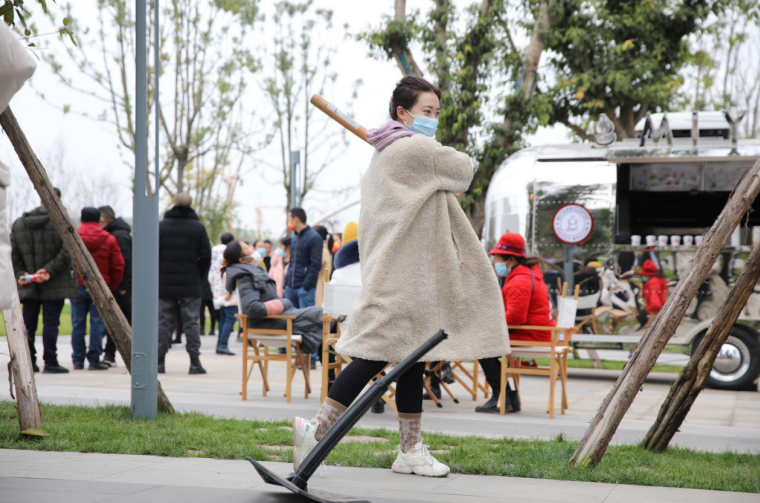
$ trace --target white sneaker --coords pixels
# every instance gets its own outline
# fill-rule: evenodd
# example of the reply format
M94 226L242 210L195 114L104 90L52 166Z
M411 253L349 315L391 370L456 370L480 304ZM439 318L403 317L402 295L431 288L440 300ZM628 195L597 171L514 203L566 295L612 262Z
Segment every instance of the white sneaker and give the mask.
M316 419L307 420L301 417L295 417L292 424L293 430L293 441L294 445L293 458L293 462L294 470L297 470L301 463L305 460L315 447L318 442L315 437L319 425Z
M414 448L407 453L403 453L400 448L396 459L392 466L392 471L397 473L408 474L413 474L430 477L447 477L450 472L449 467L439 462L429 453L428 446L421 443L416 444Z

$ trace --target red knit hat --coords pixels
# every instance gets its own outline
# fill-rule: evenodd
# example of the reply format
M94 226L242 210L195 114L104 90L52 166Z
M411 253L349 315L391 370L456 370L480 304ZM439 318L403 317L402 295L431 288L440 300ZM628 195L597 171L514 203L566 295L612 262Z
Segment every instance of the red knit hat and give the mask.
M647 259L644 263L642 268L640 272L642 275L649 276L655 276L660 274L660 271L656 265L651 259Z
M520 234L514 233L504 233L495 248L488 253L491 255L509 255L519 257L526 257L525 244L525 240Z

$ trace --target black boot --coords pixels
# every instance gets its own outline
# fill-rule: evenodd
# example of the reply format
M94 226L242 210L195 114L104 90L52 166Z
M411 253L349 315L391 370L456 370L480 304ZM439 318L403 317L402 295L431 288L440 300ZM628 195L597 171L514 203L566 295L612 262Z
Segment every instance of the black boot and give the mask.
M434 396L440 401L441 395L440 382L437 377L433 375L430 380L430 389ZM426 391L423 395L423 400L433 400Z
M440 372L442 375L442 379L445 384L454 384L455 380L451 367L449 363L446 363L441 367Z
M371 412L377 414L383 414L385 410L385 403L382 399L378 399L373 405L371 409Z
M195 358L191 358L191 365L189 370L189 374L194 375L207 374L206 370L202 367L201 363L198 357L193 357Z
M518 390L507 389L507 412L520 412L521 410L519 401Z
M476 407L475 411L479 413L498 413L500 412L498 403L499 399L499 394L493 394L489 400L483 405ZM507 400L506 404L506 408L507 412L511 412L510 402Z
M165 355L159 355L158 358L157 373L160 374L165 374Z

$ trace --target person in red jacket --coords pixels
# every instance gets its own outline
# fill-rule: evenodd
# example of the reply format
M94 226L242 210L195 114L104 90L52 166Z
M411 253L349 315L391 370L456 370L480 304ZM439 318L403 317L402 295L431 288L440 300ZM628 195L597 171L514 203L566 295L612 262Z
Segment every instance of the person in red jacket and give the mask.
M642 276L648 276L649 278L643 286L643 294L645 301L648 315L657 315L666 302L669 291L666 280L657 266L651 259L646 259L640 272Z
M494 259L494 264L497 274L505 279L502 291L507 325L556 326L553 316L547 289L540 266L541 260L537 257L527 257L525 249L525 240L521 235L514 233L505 233L490 254ZM476 412L497 413L500 385L500 358L489 358L479 360L493 393L491 399L485 404L476 408ZM521 340L547 342L551 341L551 332L539 330L515 330L509 329L510 340ZM517 390L512 390L507 382L507 412L520 412Z
M85 356L89 362L88 370L106 370L111 367L99 360L102 353L102 340L105 333L105 326L92 298L84 285L82 278L78 275L78 298L71 300L72 328L72 361L75 369L83 369ZM84 207L81 213L81 223L78 232L83 242L93 258L104 280L112 291L117 289L123 278L125 262L123 258L116 238L100 226L100 210L93 207ZM85 344L85 335L88 312L90 316L90 342L88 349Z

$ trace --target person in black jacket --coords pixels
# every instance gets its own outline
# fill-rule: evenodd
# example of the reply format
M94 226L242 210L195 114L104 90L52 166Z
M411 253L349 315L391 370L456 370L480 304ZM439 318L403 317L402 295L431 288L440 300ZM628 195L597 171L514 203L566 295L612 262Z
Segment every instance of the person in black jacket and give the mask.
M291 245L291 255L289 267L285 275L285 297L291 301L295 308L303 308L315 305L317 284L322 265L322 255L324 244L322 237L314 230L306 224L307 218L305 211L301 208L293 208L289 211L287 224L290 231L294 232Z
M116 302L131 325L132 269L132 245L131 226L120 217L116 219L114 209L107 205L99 208L100 212L100 226L115 237L125 262L123 279L119 286L113 293ZM113 367L117 366L115 358L117 348L111 336L107 333L107 339L104 354L103 363Z
M199 314L202 294L202 278L207 277L211 262L211 252L210 243L206 229L191 206L192 201L189 195L180 192L175 198L175 206L167 211L159 226L159 340L158 373L165 373L165 356L171 346L171 333L174 326L175 309L179 308L186 339L186 348L191 360L189 374L205 374L206 370L201 366L200 358Z
M270 319L265 316L282 314L296 316L292 323L293 332L303 336L300 346L304 355L313 353L321 348L323 327L322 322L323 308L318 306L296 309L288 299L277 296L275 282L260 265L253 260L255 249L246 243L239 241L234 241L225 248L222 274L226 274L226 290L231 294L238 290L240 310L248 316L249 328L286 329L287 323L285 319Z
M40 206L22 215L13 223L11 235L12 259L15 276L19 285L18 290L20 301L23 305L23 314L34 371L39 371L36 361L35 337L38 327L40 312L42 310L42 327L44 373L66 373L70 371L59 364L57 356L57 340L59 332L60 317L66 298L77 298L76 276L73 272L71 259L45 207ZM39 275L30 282L25 279L25 275ZM61 191L55 188L59 198Z

